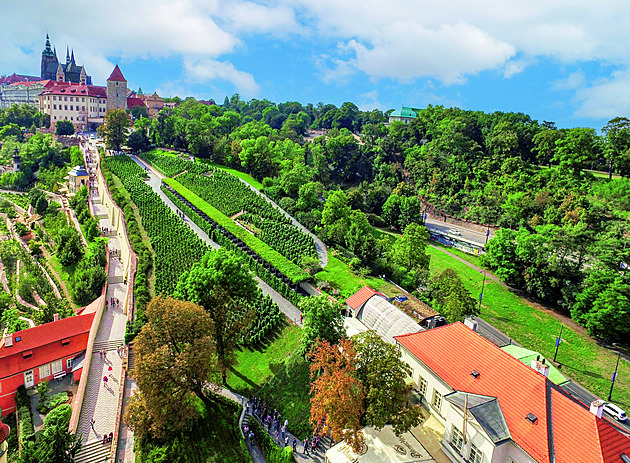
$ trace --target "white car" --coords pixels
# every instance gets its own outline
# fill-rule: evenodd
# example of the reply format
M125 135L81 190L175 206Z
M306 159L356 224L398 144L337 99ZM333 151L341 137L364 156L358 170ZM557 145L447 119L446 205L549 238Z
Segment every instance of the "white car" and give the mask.
M627 417L625 411L616 405L609 403L605 403L602 410L610 415L618 421L626 421Z
M463 235L458 230L454 229L450 229L449 228L448 233L454 235L459 236Z

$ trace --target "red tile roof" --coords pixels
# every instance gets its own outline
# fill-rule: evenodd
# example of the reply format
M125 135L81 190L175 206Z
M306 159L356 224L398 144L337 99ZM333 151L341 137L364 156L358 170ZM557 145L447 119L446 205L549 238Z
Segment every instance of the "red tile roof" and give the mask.
M127 100L127 107L130 109L137 106L142 106L146 107L146 106L143 100L137 97L128 97Z
M107 98L107 88L102 86L98 86L50 81L54 83L45 85L48 89L43 92L42 95L61 95L82 96L86 96L103 98Z
M365 286L351 296L346 300L346 304L354 310L358 309L360 307L366 303L372 296L377 295L385 297L385 295L367 286Z
M10 430L9 426L5 424L0 420L0 444L1 444L5 441L9 434Z
M50 81L48 80L41 80L37 81L33 81L17 82L12 83L8 86L18 86L22 85L27 86L29 87L34 85L41 84L45 85Z
M118 65L116 65L110 76L107 80L110 81L118 81L127 82L119 68Z
M589 454L589 462L619 462L621 452L630 455L630 439L621 434L607 422L595 416L542 375L503 351L471 330L461 323L455 323L440 328L396 337L398 342L455 390L489 396L497 397L514 441L538 462L550 463L553 452L557 463L584 461L584 456ZM525 418L530 412L539 419L533 424ZM470 374L474 369L481 374L476 379Z
M13 343L12 347L6 347L3 343L0 347L0 378L4 378L77 353L86 349L89 332L94 318L94 313L70 317L13 333ZM24 355L32 352L32 356L25 360ZM69 343L61 342L69 339Z
M39 77L23 75L18 75L15 73L9 76L0 76L0 85L5 84L9 84L17 82L22 82L37 81L42 79Z

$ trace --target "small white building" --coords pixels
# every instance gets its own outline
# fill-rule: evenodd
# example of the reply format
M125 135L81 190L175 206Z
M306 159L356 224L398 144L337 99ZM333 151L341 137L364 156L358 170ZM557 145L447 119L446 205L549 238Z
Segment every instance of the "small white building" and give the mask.
M76 166L71 169L67 177L68 181L68 190L70 194L76 194L82 187L87 185L89 178L89 174L84 167L80 166Z

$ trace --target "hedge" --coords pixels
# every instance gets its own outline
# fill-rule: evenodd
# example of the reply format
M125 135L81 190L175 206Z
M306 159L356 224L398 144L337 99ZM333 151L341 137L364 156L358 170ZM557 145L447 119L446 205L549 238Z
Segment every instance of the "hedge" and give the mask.
M311 277L305 271L265 243L234 223L231 219L209 204L175 180L166 177L163 182L172 188L209 217L220 226L242 241L265 261L274 267L289 279L292 283L299 283L307 280Z

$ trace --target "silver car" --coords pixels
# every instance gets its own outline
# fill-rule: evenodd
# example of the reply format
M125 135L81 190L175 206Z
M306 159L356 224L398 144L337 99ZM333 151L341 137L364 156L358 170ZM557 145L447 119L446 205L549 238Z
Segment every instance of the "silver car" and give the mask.
M618 421L626 421L627 417L625 411L616 405L610 403L606 403L603 407L603 411L610 415Z

